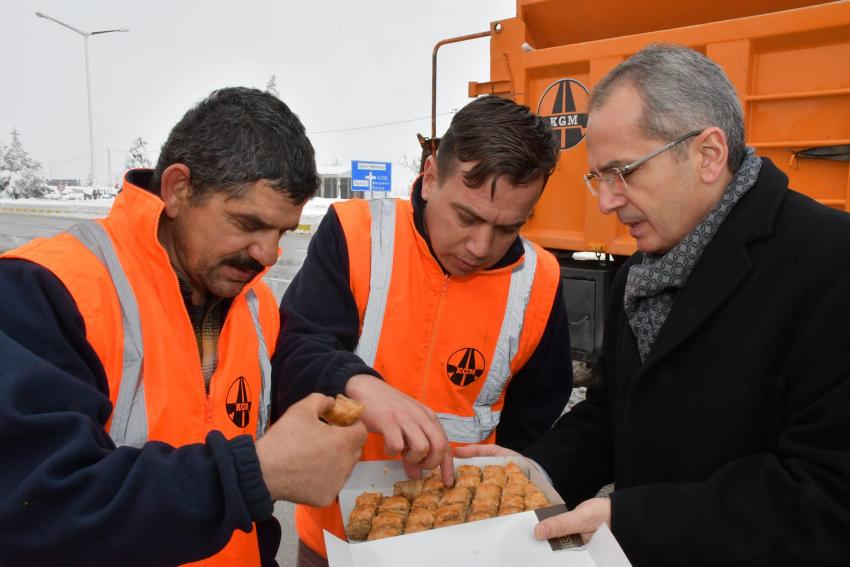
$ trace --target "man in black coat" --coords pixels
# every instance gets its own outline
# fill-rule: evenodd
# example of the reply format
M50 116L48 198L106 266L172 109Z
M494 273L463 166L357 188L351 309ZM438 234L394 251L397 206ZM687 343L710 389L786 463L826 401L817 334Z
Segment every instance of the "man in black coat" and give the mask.
M744 144L742 111L732 86L720 68L700 53L677 46L652 46L639 52L599 82L592 93L586 141L591 172L584 177L603 214L615 213L636 240L639 251L621 268L613 285L599 383L541 439L522 453L543 467L572 511L541 522L535 530L539 539L577 532L589 537L603 521L608 524L634 565L850 565L850 356L847 351L850 316L850 217L788 189L786 176L767 159L757 157ZM593 498L600 486L616 482L611 498ZM458 451L458 455L492 454L498 450L469 447Z

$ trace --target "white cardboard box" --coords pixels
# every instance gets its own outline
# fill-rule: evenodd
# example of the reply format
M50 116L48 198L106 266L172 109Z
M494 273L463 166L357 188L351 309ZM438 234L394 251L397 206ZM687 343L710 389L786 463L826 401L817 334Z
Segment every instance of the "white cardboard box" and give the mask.
M576 567L630 567L628 560L606 525L602 525L588 544L577 548L554 550L560 546L534 539L533 530L539 519L534 511L511 515L368 542L348 543L325 531L324 535L330 567L467 567L481 565L492 567L544 567L553 566ZM370 461L358 463L338 498L345 523L357 497L364 491L380 492L391 496L394 483L407 478L400 461ZM505 463L513 459L522 467L551 502L563 505L563 501L539 471L527 461L500 457L480 457L469 459L455 459L455 468L462 464L484 465Z

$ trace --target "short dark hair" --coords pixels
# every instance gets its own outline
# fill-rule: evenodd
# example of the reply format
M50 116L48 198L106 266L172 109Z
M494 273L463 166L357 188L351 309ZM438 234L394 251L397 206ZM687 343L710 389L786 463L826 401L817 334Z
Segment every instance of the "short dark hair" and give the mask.
M273 189L286 193L294 203L301 204L314 195L319 185L319 178L316 170L314 150L299 119L284 102L272 94L252 88L232 87L214 91L204 100L188 111L172 130L160 153L150 188L159 191L163 171L172 164L180 163L188 166L193 197L201 198L211 192L221 192L236 197L249 185L262 179L269 180Z
M441 181L453 173L458 162L475 162L475 166L464 174L464 182L469 187L479 187L491 176L499 177L506 174L513 184L527 183L542 175L544 184L555 168L559 155L559 141L544 119L532 113L528 107L500 97L488 95L472 101L455 114L447 131L440 142L437 154L438 176Z

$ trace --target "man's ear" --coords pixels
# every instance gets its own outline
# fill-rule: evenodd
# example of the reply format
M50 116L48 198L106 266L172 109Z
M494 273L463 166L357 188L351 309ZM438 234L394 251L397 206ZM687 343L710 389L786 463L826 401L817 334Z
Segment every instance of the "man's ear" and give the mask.
M190 174L190 169L185 165L181 163L177 163L171 165L165 169L162 175L160 183L160 196L165 204L165 214L170 218L176 218L181 208L186 206L191 195Z
M724 131L717 127L710 127L698 135L693 146L699 153L699 175L702 182L708 185L713 185L722 176L728 172L727 162L728 158L728 142Z
M437 182L438 176L437 163L435 157L432 155L427 158L424 166L423 173L421 193L423 200L427 202L431 193L437 188Z

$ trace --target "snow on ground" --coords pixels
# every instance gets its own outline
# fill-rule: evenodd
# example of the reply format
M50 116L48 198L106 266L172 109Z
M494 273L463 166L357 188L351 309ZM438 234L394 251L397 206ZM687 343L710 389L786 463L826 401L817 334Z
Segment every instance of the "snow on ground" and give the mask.
M77 218L95 218L105 216L111 208L114 198L79 200L34 199L21 199L1 198L0 203L0 212L31 214L45 214ZM330 205L344 199L335 199L315 197L306 203L302 212L300 223L300 230L307 232L314 231L326 213Z

